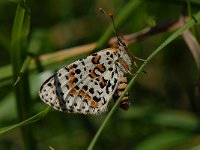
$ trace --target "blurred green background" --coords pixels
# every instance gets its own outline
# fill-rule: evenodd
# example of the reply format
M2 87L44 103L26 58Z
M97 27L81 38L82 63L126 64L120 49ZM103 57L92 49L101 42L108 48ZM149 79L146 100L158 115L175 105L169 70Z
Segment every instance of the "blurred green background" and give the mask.
M118 149L147 150L185 150L194 148L200 144L200 84L198 71L193 56L182 36L169 45L150 62L145 69L147 73L140 76L130 91L129 98L131 102L131 106L128 111L118 110L112 118L97 142L94 149ZM73 47L98 41L109 25L106 18L99 11L100 7L112 12L115 18L123 10L122 8L131 1L125 0L89 0L85 1L79 0L41 0L43 1L36 0L32 1L27 1L27 5L22 6L30 8L30 30L28 35L27 46L27 50L36 50L35 55L41 55L58 51L64 49ZM66 114L52 109L42 120L26 126L26 129L31 131L30 139L32 142L32 149L49 149L49 145L56 150L77 149L86 149L107 114L108 113L98 116L91 116L72 114ZM11 77L12 57L11 43L12 39L12 29L18 2L13 0L8 1L2 0L0 3L0 127L5 127L19 122L19 107L16 106L16 99L13 86L15 78ZM158 24L166 24L174 20L178 20L182 15L185 9L187 13L187 4L185 0L164 1L160 0L141 0L133 11L131 16L117 30L123 34L130 34L141 30L149 26L155 26ZM52 64L44 66L42 65L33 71L28 71L26 76L29 82L25 87L30 93L29 97L25 97L26 103L21 106L29 108L28 118L39 112L47 107L39 98L38 93L39 88L43 81L55 71L64 66L80 58L90 54L86 54L62 61L58 60ZM150 36L128 46L138 57L147 58L171 33L167 31L163 31L162 33ZM24 149L24 140L20 133L20 129L18 128L0 135L0 149ZM196 13L200 8L200 1L191 0L192 13ZM196 37L199 37L199 29L197 25L194 29ZM113 102L110 103L109 109L113 106ZM29 41L34 41L31 46Z

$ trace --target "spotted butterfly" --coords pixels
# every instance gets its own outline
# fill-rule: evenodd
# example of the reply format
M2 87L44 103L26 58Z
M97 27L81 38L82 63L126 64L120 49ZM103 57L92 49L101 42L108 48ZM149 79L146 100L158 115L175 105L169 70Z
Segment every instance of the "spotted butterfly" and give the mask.
M53 75L46 80L42 85L39 91L39 95L42 101L43 101L57 110L65 112L87 114L100 114L106 111L109 102L113 98L115 102L119 98L124 90L127 86L127 79L125 75L128 73L131 74L131 62L135 63L134 58L139 59L131 54L127 47L124 39L115 32L117 37L118 42L113 47L102 50L87 57L79 60L69 65L64 67L59 70ZM125 96L121 101L119 106L126 111L129 107L128 94L127 92ZM114 27L114 21L113 24Z

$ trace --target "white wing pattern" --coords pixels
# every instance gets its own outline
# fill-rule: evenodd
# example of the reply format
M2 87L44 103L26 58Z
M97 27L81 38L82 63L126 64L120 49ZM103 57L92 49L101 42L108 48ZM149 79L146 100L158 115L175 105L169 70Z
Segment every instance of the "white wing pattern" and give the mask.
M125 73L119 64L118 59L120 56L119 52L115 48L110 48L98 52L91 55L83 59L77 61L73 63L68 66L64 67L59 70L52 76L43 83L40 89L39 94L41 99L46 103L56 109L60 111L76 113L89 114L100 114L106 111L109 102L112 98L114 94L116 95L115 91L119 91L119 87L121 87L121 79L123 79L124 83L126 78L124 74Z

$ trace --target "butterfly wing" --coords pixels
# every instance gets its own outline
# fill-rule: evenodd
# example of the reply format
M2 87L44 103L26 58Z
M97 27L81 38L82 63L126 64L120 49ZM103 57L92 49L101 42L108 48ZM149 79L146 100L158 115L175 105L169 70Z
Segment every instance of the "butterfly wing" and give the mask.
M54 108L61 111L78 113L89 114L99 114L107 110L107 106L114 93L119 82L120 77L124 75L115 62L116 62L117 56L115 52L109 49L106 49L82 59L77 61L66 67L60 69L56 73L44 82L39 92L40 98L46 103L50 105Z

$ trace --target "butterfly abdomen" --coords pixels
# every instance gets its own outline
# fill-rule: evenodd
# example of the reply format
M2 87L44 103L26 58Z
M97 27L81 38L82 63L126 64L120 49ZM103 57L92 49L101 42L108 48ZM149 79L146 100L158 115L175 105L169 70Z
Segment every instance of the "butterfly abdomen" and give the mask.
M122 77L121 76L120 81L113 96L113 100L116 102L118 99L120 97L127 86L127 81L126 77ZM128 98L128 92L127 92L121 101L119 105L120 108L124 110L128 110L130 104Z

